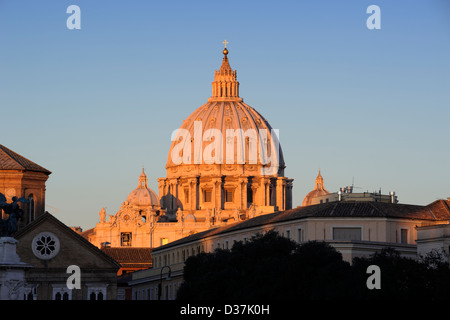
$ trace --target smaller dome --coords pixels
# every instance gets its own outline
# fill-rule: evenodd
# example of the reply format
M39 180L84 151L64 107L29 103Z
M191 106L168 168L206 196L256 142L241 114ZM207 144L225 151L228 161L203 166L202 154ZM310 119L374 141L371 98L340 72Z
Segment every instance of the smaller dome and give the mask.
M321 176L320 170L315 182L315 186L314 190L313 190L306 195L302 203L302 206L307 206L313 204L313 199L317 197L329 194L331 193L325 189L324 184L323 177Z
M127 199L127 202L132 205L141 206L155 206L159 205L159 202L158 197L154 191L150 189L145 188L140 188L138 187L130 193Z
M184 219L184 221L189 222L196 222L196 219L194 215L192 214L188 214Z
M138 187L131 192L126 200L129 204L141 207L155 206L159 206L159 198L155 192L148 187L147 182L147 177L143 170L139 178L139 183Z

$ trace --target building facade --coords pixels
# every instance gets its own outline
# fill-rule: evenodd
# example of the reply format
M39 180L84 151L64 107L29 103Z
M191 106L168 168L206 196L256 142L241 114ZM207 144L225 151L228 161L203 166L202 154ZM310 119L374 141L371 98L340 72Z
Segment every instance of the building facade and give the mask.
M24 198L27 202L18 201L19 206L23 211L23 219L19 220L18 230L10 237L2 237L2 249L5 255L2 259L1 271L2 273L1 286L8 289L9 300L117 300L117 273L121 266L120 264L50 214L45 211L45 200L46 182L51 172L10 149L0 145L0 192L6 197L5 202L10 203L17 198ZM71 266L77 266L80 271L80 288L69 288L67 282L71 274L67 269ZM13 278L8 278L8 274L16 268L24 271L24 281ZM21 263L14 266L8 259L12 259ZM7 214L2 214L2 219L8 219Z
M433 224L418 226L417 229L417 235L418 255L423 256L432 251L442 252L446 254L448 259L450 256L450 226L449 221L444 221L440 224ZM446 210L450 210L450 197L445 200L440 200L434 203L435 205L434 212L438 212L441 214L445 214Z
M24 213L24 217L19 223L19 228L24 226L32 221L41 215L45 213L45 201L46 183L51 173L50 171L37 164L17 153L0 144L0 191L5 197L8 203L12 202L13 197L20 198L25 198L29 202L22 206ZM3 219L7 218L2 213Z
M324 241L335 247L343 256L344 260L351 262L354 257L368 256L387 247L395 248L403 257L416 258L418 249L417 238L417 226L437 225L448 222L450 215L450 209L445 207L439 200L425 206L376 202L338 202L298 207L294 209L262 216L238 223L202 232L154 249L153 253L153 268L132 273L131 285L134 299L175 299L177 291L183 280L183 267L187 258L202 252L211 252L218 248L230 250L235 241L246 241L256 234L272 230L298 243L309 241ZM170 280L166 279L170 272Z
M15 237L18 241L17 246L17 253L23 263L27 263L31 267L26 271L25 278L26 282L24 300L117 300L117 272L121 265L87 241L74 231L65 225L49 213L45 213L16 233ZM80 271L80 288L70 288L66 283L73 272L68 272L69 266L76 266Z

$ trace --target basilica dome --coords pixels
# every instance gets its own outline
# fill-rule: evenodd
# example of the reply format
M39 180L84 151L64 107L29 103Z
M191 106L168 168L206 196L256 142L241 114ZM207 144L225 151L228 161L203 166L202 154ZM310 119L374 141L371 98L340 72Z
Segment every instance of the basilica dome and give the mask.
M229 51L225 46L221 68L215 71L212 87L212 94L205 103L192 112L177 129L172 132L170 148L166 163L167 177L158 179L161 208L165 208L167 215L174 215L180 211L185 214L192 214L198 223L204 223L209 227L244 220L252 216L292 208L292 179L285 177L285 164L282 150L279 141L279 131L273 128L261 114L243 101L239 94L239 84L235 71L231 67L228 59Z
M159 199L156 193L148 187L147 181L147 177L143 168L143 170L139 178L139 183L138 187L131 192L128 197L126 201L131 205L142 207L159 206Z
M229 50L225 48L221 68L215 72L215 78L212 84L212 95L205 104L196 109L193 113L185 119L177 132L173 136L166 167L169 177L173 168L174 176L178 175L175 167L181 165L197 165L194 170L200 175L207 175L211 165L222 165L226 166L235 165L244 165L260 169L267 165L274 165L278 168L270 176L283 176L285 165L282 151L278 141L277 132L273 130L267 120L253 108L245 103L239 96L239 83L236 79L236 71L231 69L228 59Z

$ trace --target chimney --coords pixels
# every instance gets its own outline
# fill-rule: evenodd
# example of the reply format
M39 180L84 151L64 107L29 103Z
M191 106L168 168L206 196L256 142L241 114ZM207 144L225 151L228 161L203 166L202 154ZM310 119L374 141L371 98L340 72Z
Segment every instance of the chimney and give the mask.
M389 192L391 200L391 203L396 203L395 200L395 192Z

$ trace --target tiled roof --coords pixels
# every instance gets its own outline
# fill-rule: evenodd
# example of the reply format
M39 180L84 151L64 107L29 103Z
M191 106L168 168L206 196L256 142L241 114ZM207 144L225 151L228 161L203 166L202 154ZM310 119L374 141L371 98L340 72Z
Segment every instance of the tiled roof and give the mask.
M145 267L148 268L152 266L152 248L124 247L107 247L101 249L103 252L112 258L124 267L135 268Z
M447 220L448 218L448 213L450 210L450 201L448 200L444 200L440 199L435 201L427 206L431 213L435 216L437 220Z
M50 171L42 167L20 155L0 144L0 170L26 170L31 171L42 172L47 174L51 174Z
M96 228L92 228L85 231L83 231L79 234L83 237L88 240L89 240L89 236L94 233L95 229Z
M201 232L175 241L154 249L154 252L174 246L219 234L275 223L306 218L321 218L326 217L345 218L349 217L362 218L385 218L421 220L434 221L447 221L450 217L450 210L449 201L445 200L438 200L426 206L405 204L399 204L376 202L352 202L348 201L342 202L332 202L303 207L299 207L289 210L259 216L255 218L221 227Z

